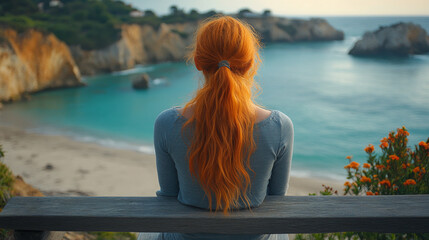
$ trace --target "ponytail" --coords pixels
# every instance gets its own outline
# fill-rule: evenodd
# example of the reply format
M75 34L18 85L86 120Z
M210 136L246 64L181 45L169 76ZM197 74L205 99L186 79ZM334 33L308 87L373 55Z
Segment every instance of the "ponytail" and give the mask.
M209 202L210 209L221 210L226 214L230 210L244 205L249 206L249 200L246 194L250 186L250 157L256 148L253 136L255 113L252 97L253 80L259 60L258 50L260 45L255 33L249 26L231 17L218 17L203 24L197 31L194 48L190 56L194 61L198 70L202 71L205 77L205 83L197 92L195 97L185 105L184 112L192 107L192 114L183 127L195 126L188 152L190 173L194 175L204 190ZM228 61L229 66L218 64L224 60Z

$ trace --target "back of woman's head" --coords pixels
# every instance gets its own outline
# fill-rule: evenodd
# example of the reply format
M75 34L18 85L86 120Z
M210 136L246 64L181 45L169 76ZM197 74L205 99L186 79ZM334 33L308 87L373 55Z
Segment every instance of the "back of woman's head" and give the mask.
M253 80L260 60L258 52L260 44L256 34L250 26L236 19L226 16L218 16L203 23L197 31L193 49L190 56L198 70L203 72L205 81L202 87L197 91L196 95L185 107L185 112L192 108L192 115L185 124L184 128L192 125L194 129L190 145L188 151L190 171L198 180L205 192L211 209L227 211L245 204L249 206L249 201L246 193L250 185L250 157L255 149L255 143L253 137L253 129L255 121L255 112L252 98ZM226 61L230 64L219 65L220 61Z

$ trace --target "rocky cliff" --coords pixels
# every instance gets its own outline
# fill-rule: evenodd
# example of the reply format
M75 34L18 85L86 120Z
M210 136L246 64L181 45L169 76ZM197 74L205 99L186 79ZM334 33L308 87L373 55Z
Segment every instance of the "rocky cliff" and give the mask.
M121 39L107 48L98 50L86 51L77 46L70 47L73 57L84 75L92 75L101 72L109 72L132 68L137 64L154 63L166 61L176 61L183 60L186 53L186 47L190 44L192 37L192 32L196 29L197 23L187 23L183 24L161 24L157 29L147 25L140 26L138 25L122 25Z
M274 17L267 17L265 18L245 18L244 20L253 26L258 33L260 34L264 42L285 42L308 41L319 41L344 40L344 32L334 29L326 20L318 18L313 18L309 20L293 19Z
M429 37L426 32L421 26L410 23L399 23L386 27L380 27L377 31L371 32L366 32L363 37L355 43L353 48L349 52L349 54L354 55L368 56L375 55L400 55L405 56L413 54L423 54L429 52Z
M177 61L184 60L187 52L187 47L191 44L193 35L198 25L198 21L178 24L161 24L159 28L154 28L147 25L142 26L136 25L122 25L121 38L119 41L105 49L88 51L83 50L79 47L71 47L72 54L83 75L91 75L102 72L108 72L132 68L137 64L141 64L154 63L166 61ZM267 17L263 18L247 18L243 19L252 25L261 36L264 42L281 42L342 40L344 36L343 32L336 30L323 19L300 20L274 17Z
M71 55L68 46L59 40L52 34L43 34L33 29L21 34L9 29L0 29L0 102L20 99L23 94L35 92L46 89L64 87L79 86L83 85L80 80L80 72Z

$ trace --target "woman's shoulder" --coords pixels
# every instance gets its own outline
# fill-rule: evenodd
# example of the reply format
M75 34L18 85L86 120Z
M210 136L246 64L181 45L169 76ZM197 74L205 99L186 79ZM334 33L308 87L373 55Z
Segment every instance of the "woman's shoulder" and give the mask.
M271 112L270 117L265 120L258 125L261 130L270 136L275 137L273 136L278 136L281 142L282 141L283 142L293 138L294 132L292 120L287 115L282 112L278 110L271 110Z
M288 116L282 112L277 110L271 110L274 111L276 113L277 119L282 126L291 126L292 128L293 124L292 121L289 116Z
M293 125L292 121L289 116L278 110L267 110L271 112L270 113L268 117L264 120L259 123L262 125L273 125L279 127L293 127Z
M155 121L155 125L170 125L180 118L180 114L177 109L177 107L172 107L161 112L157 117Z

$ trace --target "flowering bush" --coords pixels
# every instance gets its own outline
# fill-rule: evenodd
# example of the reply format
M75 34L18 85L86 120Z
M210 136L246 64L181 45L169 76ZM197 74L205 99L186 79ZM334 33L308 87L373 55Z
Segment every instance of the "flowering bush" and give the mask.
M369 195L389 195L412 194L429 194L429 174L426 173L429 168L429 138L426 142L422 141L412 149L407 147L409 133L404 126L395 132L390 132L388 137L383 138L380 142L381 154L377 156L374 152L374 145L370 144L364 149L368 156L368 160L361 167L359 163L353 161L351 156L345 157L349 160L349 164L344 167L347 171L348 176L347 179L352 180L344 182L344 195L360 195L364 194Z
M393 131L389 133L388 137L381 139L380 144L381 154L375 154L375 149L374 145L370 144L363 150L369 155L366 163L360 164L354 161L352 155L345 158L350 162L345 167L348 181L344 182L344 195L390 195L413 194L429 194L429 175L427 171L429 170L429 137L426 142L422 141L412 149L407 146L409 133L405 127L397 129L396 133ZM417 234L411 233L403 234L369 233L348 232L344 233L325 233L306 235L302 234L298 234L295 239L301 240L338 239L429 239L429 234ZM331 195L338 193L328 186L323 186L324 190L320 191L320 195Z

